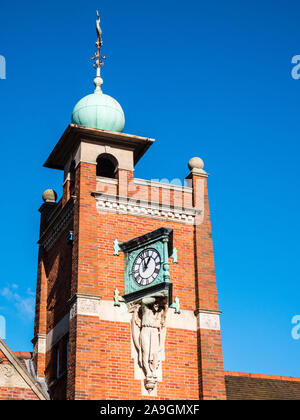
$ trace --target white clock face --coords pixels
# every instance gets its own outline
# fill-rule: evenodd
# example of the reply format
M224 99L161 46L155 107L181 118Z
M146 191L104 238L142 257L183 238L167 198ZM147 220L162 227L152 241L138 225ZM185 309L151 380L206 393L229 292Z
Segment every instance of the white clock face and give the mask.
M132 269L132 275L136 283L141 286L145 286L151 284L157 277L160 271L161 267L161 260L159 252L153 248L148 248L141 252L136 258L133 264Z

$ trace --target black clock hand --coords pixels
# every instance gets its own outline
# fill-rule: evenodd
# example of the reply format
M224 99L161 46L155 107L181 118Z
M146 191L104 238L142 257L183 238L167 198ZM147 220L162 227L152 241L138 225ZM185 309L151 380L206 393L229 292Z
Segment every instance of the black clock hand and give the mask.
M148 261L146 265L146 270L148 267L149 263L151 259L151 256L150 258L149 256Z

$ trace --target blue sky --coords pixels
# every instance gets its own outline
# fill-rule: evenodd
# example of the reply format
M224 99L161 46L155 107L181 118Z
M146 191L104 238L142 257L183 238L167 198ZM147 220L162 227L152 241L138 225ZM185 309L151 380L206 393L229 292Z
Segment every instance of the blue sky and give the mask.
M1 160L0 171L1 192L0 221L0 313L7 321L7 342L14 350L30 350L33 333L33 308L36 277L39 212L42 192L51 186L61 195L62 173L43 168L43 163L69 123L72 110L78 100L93 90L94 71L89 59L95 51L95 9L101 10L104 36L104 54L108 56L103 72L104 83L103 90L121 103L126 115L125 132L152 137L158 140L136 167L136 177L148 179L183 178L188 174L187 163L192 156L201 156L210 175L209 189L220 309L224 312L221 319L225 370L300 376L299 356L300 340L293 340L291 334L293 316L300 313L299 284L299 161L300 81L291 77L292 57L300 52L299 18L300 8L296 1L204 1L188 0L181 2L166 0L146 2L134 1L80 1L24 2L18 1L2 4L0 20L0 54L6 58L8 78L0 81Z

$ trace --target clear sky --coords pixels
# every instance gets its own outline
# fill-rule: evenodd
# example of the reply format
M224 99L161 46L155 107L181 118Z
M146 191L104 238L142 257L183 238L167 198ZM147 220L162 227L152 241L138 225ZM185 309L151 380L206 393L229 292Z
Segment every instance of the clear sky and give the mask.
M125 132L152 137L158 140L136 167L136 177L148 179L184 179L188 172L187 163L192 156L201 156L210 175L209 189L220 308L223 312L221 319L225 370L300 376L299 354L300 340L293 340L291 334L293 315L300 314L299 277L299 163L300 81L291 77L291 58L300 52L300 7L298 1L226 1L222 0L196 1L153 0L149 2L112 0L29 2L18 0L1 4L0 27L0 54L6 58L8 78L0 80L1 160L0 171L1 193L0 220L0 314L7 319L7 343L15 350L30 350L33 333L33 308L36 278L39 213L42 192L49 187L61 194L62 173L41 167L69 123L73 107L80 98L93 91L94 72L90 59L95 51L95 9L101 10L104 39L104 54L108 57L103 71L104 91L117 99L123 107L126 117Z

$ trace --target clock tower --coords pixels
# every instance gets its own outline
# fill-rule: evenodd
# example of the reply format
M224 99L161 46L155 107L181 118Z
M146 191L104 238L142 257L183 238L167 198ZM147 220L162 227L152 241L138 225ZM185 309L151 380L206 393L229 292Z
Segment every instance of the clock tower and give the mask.
M63 171L63 194L59 202L53 190L44 191L41 215L33 359L38 377L44 378L54 399L225 399L225 388L219 316L207 189L207 175L201 158L191 158L184 187L134 178L134 169L153 143L153 139L123 133L125 121L123 110L117 101L102 92L103 81L100 74L103 58L101 54L102 34L99 14L96 26L98 35L95 65L97 70L94 93L80 100L74 108L72 120L43 166Z

